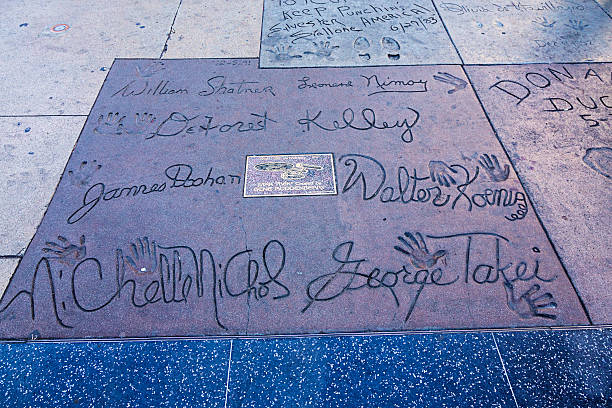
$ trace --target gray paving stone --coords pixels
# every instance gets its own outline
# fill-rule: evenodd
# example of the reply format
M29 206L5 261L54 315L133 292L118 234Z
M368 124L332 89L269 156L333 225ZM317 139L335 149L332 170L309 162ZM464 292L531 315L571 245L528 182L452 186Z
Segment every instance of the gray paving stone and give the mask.
M454 42L466 64L509 64L513 63L607 61L612 61L612 19L592 0L558 0L525 2L516 0L503 2L472 0L447 1L443 0L434 0Z
M0 176L2 181L0 185L0 255L15 255L23 252L34 234L50 201L72 149L86 118L82 117L23 117L21 118L0 118Z
M234 58L257 57L259 52L259 40L261 29L262 1L215 1L183 0L174 24L173 29L164 58Z
M19 261L19 259L11 258L0 258L0 298L7 286L9 281L12 276Z
M612 323L612 243L612 231L610 227L612 210L612 64L566 64L562 65L544 65L473 67L467 69L502 141L519 173L573 280L595 323Z
M509 163L459 65L313 69L258 69L256 59L199 59L195 60L116 60L80 137L47 212L0 304L0 308L17 319L0 323L0 337L22 338L37 330L42 338L186 336L384 331L405 329L528 326L586 324L587 318Z
M321 1L301 0L265 0L261 36L260 67L372 66L389 65L443 64L460 63L459 59L438 14L430 0L403 2L392 0L359 0L351 1L325 0Z
M89 0L76 2L68 0L53 2L36 0L4 2L2 12L4 21L0 28L0 48L4 54L0 64L0 91L3 101L0 111L0 115L53 114L87 114L104 79L115 57L159 57L164 45L179 1L153 0L145 3L110 0L102 3Z
M597 1L608 13L612 13L612 1L610 0L597 0Z

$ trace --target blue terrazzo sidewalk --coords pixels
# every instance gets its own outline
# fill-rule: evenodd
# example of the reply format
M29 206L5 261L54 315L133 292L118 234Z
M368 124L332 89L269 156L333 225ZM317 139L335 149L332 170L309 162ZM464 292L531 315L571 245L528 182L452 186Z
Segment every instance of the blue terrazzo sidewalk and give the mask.
M17 343L0 345L0 381L3 391L3 406L12 407L426 407L612 407L612 329L486 333L457 333L260 339L58 343Z

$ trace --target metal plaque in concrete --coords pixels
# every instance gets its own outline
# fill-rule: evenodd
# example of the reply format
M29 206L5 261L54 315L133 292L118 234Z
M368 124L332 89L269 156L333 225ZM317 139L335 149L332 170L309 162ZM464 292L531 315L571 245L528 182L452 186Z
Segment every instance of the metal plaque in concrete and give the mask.
M591 0L558 0L525 2L516 0L500 2L474 0L456 1L435 0L436 5L465 64L504 64L515 63L606 61L612 60L612 20L596 2Z
M264 0L264 7L261 36L260 67L377 66L386 65L445 64L460 63L459 58L434 5L430 0L420 0L405 2L390 0L353 1L325 0L320 1L304 0Z
M612 324L612 232L610 228L612 217L612 64L593 64L583 64L469 67L468 71L496 128L524 182L545 225L558 249L568 271L594 322Z
M7 338L143 337L386 331L416 329L565 325L588 323L582 306L460 67L451 66L257 70L256 59L212 60L116 60L101 90L43 220L0 301L0 337Z

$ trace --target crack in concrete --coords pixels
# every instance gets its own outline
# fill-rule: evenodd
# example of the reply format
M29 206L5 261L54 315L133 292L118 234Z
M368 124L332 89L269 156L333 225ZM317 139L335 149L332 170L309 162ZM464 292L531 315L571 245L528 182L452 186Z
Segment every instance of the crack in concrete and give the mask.
M179 0L179 3L175 14L172 21L165 43L162 51L160 54L159 59L163 59L162 58L167 51L168 49L168 43L171 38L171 35L175 32L173 28L174 25L181 6L182 4L182 0Z

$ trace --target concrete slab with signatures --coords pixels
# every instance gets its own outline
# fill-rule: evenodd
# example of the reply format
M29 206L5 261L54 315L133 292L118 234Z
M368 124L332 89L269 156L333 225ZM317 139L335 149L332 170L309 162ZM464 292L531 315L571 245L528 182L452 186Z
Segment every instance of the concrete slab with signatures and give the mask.
M434 0L450 34L465 64L496 64L558 62L612 61L612 20L594 0L558 0L525 2L519 1L493 2L476 0L456 1Z
M321 1L313 2L309 0L265 0L261 34L260 67L368 66L389 65L444 64L460 63L459 59L433 3L429 0L402 2L391 0Z
M558 259L460 67L444 66L309 69L259 70L255 59L219 60L116 60L86 123L44 219L0 301L0 338L130 337L359 332L447 328L512 327L585 324L589 321ZM245 168L256 176L257 187L276 186L273 196L245 197ZM285 155L248 169L246 156ZM326 191L321 195L293 194L301 188L314 191L319 185ZM337 195L326 183L334 181ZM334 173L327 161L333 155Z
M609 289L612 285L612 233L610 229L612 211L612 64L578 64L470 67L466 68L502 141L525 184L546 227L595 323L612 323L612 294Z

